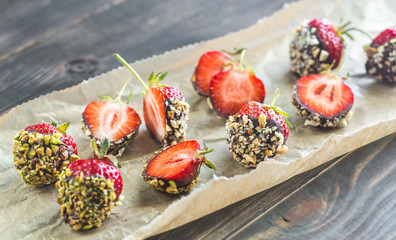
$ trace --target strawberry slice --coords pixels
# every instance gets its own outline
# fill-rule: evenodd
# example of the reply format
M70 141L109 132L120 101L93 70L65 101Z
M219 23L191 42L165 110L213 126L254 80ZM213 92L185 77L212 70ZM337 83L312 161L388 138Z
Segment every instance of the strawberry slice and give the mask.
M146 126L150 133L160 142L164 139L165 135L165 126L166 122L165 115L165 110L164 95L159 87L151 87L147 92L144 97L143 104L143 110Z
M213 163L206 159L207 158L203 155L214 150L212 149L209 150L205 149L201 150L199 143L194 140L179 143L163 150L155 156L147 161L143 171L143 176L146 181L150 180L150 184L154 186L158 190L176 194L185 191L190 191L192 187L199 177L199 171L202 164L204 164L208 167L214 169ZM157 185L156 183L161 180L164 184Z
M242 106L251 101L263 102L265 97L265 90L264 85L261 80L256 77L250 70L240 68L234 65L232 65L228 71L217 73L212 79L210 86L210 99L214 108L218 115L223 116L230 116L238 112Z
M378 44L376 45L380 46L384 44L392 39L396 37L396 27L390 27L381 32L373 41L373 43Z
M219 51L210 51L203 54L200 58L196 67L195 72L191 79L195 89L199 94L205 97L209 97L209 92L210 82L213 76L220 72L224 71L225 69L224 65L232 61L231 56L225 52Z
M141 123L139 115L133 109L126 104L109 100L107 101L102 101L92 102L88 104L84 111L83 116L93 136L98 139L103 140L106 138L113 142L123 138L127 135L137 131Z
M315 113L327 118L333 118L341 115L350 110L354 101L354 96L352 90L345 84L344 79L333 74L326 73L324 74L308 75L299 79L297 82L295 95L299 102L304 106Z
M160 83L166 76L168 72L155 74L151 74L148 80L148 86L134 69L119 55L115 54L114 56L132 72L142 85L144 87L143 98L143 108L144 120L147 128L151 135L163 146L173 145L179 142L184 141L188 116L187 116L189 107L188 103L184 101L184 97L181 91L173 87L164 85Z

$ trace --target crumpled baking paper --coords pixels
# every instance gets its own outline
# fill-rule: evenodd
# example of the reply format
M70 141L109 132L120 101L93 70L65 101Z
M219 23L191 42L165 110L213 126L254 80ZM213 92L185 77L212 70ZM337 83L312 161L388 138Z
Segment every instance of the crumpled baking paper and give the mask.
M32 187L24 184L13 165L12 147L14 134L29 125L43 121L50 122L56 119L60 122L72 120L68 133L76 139L81 159L93 156L88 139L81 130L81 114L88 103L97 100L97 95L114 97L126 81L131 80L128 86L138 93L143 90L138 82L127 69L121 67L83 82L79 85L43 96L18 106L0 118L0 153L2 157L0 161L0 235L2 239L77 239L141 239L174 228L269 188L298 174L396 131L396 87L380 83L364 75L365 54L362 47L371 41L356 31L354 42L347 40L346 56L340 74L351 73L353 77L347 81L356 96L352 110L354 114L347 128L323 129L304 126L304 120L297 116L291 103L292 91L296 77L289 73L290 65L288 46L295 30L303 20L318 17L327 17L336 24L342 18L353 21L356 26L370 33L374 36L384 29L395 24L396 14L396 2L391 0L375 1L328 1L308 0L288 5L271 16L246 29L212 40L191 45L133 63L134 68L146 79L152 71L170 72L164 82L181 89L191 106L187 134L187 138L202 141L216 150L206 156L218 166L216 172L202 167L200 180L191 193L178 196L172 196L156 191L142 179L141 173L144 163L159 147L149 135L143 123L137 138L128 146L124 155L119 159L122 165L121 171L124 179L123 205L115 208L100 228L84 232L76 232L61 221L60 206L55 202L58 194L54 186ZM289 148L288 152L262 163L254 170L246 169L233 160L225 140L225 120L217 118L214 112L208 108L206 100L195 93L189 79L201 54L210 50L248 48L246 57L259 78L263 80L267 93L265 102L270 103L276 88L281 90L277 105L293 115L289 119L293 126L287 144ZM136 93L131 105L143 119L142 108L142 97Z

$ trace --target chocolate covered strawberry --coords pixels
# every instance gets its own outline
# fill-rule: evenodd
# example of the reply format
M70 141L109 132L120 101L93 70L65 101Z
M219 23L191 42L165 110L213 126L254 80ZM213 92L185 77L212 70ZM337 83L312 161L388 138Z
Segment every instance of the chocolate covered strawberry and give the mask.
M263 82L256 77L252 69L244 65L243 60L246 51L245 49L241 52L241 56L238 61L228 64L227 70L220 72L213 76L212 80L210 82L209 94L211 107L215 110L218 115L225 117L230 116L238 112L241 107L251 101L263 102L265 97L265 88Z
M246 168L255 168L260 162L265 161L268 157L273 158L278 154L285 153L287 150L286 141L289 135L289 124L285 116L289 116L289 115L274 105L278 95L278 90L271 105L267 105L257 102L250 102L242 107L238 113L232 116L230 116L226 123L227 137L227 142L229 145L230 152L235 160Z
M29 126L15 135L14 140L13 152L14 158L14 164L25 183L34 186L47 185L57 181L59 173L71 162L78 159L76 143L72 137L66 134L66 130L70 123L70 122L60 125L57 129L57 124L55 121L53 124L43 123Z
M368 58L365 66L368 74L372 76L376 79L380 81L391 83L396 83L396 27L390 27L381 32L372 42L370 45L365 46L365 50L367 54Z
M198 94L205 97L209 97L209 92L210 82L213 76L220 72L225 71L227 68L226 64L232 62L235 55L240 54L241 50L239 50L234 53L230 53L222 51L210 51L203 54L200 58L196 67L193 75L190 80L193 84L194 87Z
M292 103L296 106L298 115L306 119L305 121L305 125L324 127L329 127L346 126L349 119L352 115L351 109L354 102L354 95L350 87L346 85L345 78L336 76L339 68L332 73L329 72L321 74L309 75L303 77L299 79L294 87L294 93Z
M121 101L121 96L127 84L127 82L123 87L116 99L109 97L100 97L104 101L94 101L87 105L82 115L82 129L86 135L100 147L106 138L110 141L109 151L113 152L113 155L120 156L123 152L128 142L134 139L138 132L141 121L139 116L134 109L128 106L128 104L131 100L132 96L132 90L128 101L124 102Z
M180 90L170 86L166 86L160 83L168 73L159 73L155 75L152 73L148 80L148 87L144 82L137 72L119 55L115 53L115 57L129 69L141 83L144 88L143 99L143 108L144 120L147 128L151 135L163 146L170 146L182 141L185 139L185 134L187 127L189 105L185 100L183 95Z
M162 150L157 153L150 159L149 159L144 167L142 175L145 181L146 181L157 190L166 192L172 194L179 194L179 193L191 191L194 185L198 181L200 170L202 164L212 169L215 169L214 164L205 158L204 154L211 152L214 149L202 149L196 140L182 142Z
M61 214L65 222L69 224L74 230L87 230L95 227L99 227L114 207L120 205L123 198L121 194L123 187L123 182L121 172L112 162L113 156L104 156L103 153L107 151L106 149L109 145L108 140L104 140L102 145L101 154L89 159L80 159L69 164L62 172L59 177L59 181L55 185L59 193L59 197L57 201L61 206Z
M290 56L292 63L291 72L295 73L300 76L304 76L310 74L315 74L320 73L330 68L335 69L339 64L344 48L344 41L342 37L343 34L353 39L349 32L349 31L354 30L362 31L361 30L354 28L347 29L351 22L348 22L339 28L335 28L333 24L327 19L318 18L310 21L302 23L300 28L296 30L295 36L289 47Z

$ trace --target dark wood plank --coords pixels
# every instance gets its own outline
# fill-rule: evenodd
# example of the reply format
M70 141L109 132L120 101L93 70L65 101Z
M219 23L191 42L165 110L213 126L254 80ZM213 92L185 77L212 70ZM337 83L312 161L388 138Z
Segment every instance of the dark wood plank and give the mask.
M0 62L0 69L2 73L0 77L0 92L2 96L0 100L0 112L4 112L16 105L52 91L62 89L77 84L83 80L118 66L111 55L115 52L120 52L131 61L139 59L166 51L187 44L220 36L231 31L235 31L253 24L260 18L271 13L276 9L280 8L286 0L261 2L256 0L238 1L181 1L173 0L161 1L150 0L146 1L127 1L111 5L100 11L94 11L86 17L77 22L72 22L45 36L19 51L9 55ZM81 1L79 6L89 3ZM221 11L216 10L222 5Z
M0 61L13 54L17 53L43 39L57 32L61 31L66 27L77 23L91 14L101 10L107 5L116 4L109 0L88 0L84 1L74 0L63 1L49 0L24 1L18 0L0 1Z
M361 238L376 239L383 239L383 236L395 236L395 222L389 224L389 219L396 215L396 210L391 210L395 204L396 188L391 180L396 171L396 165L393 160L396 150L396 135L392 135L361 148L354 152L333 160L314 169L296 176L287 181L256 195L236 203L197 220L170 231L154 236L148 239L180 239L184 237L191 239L318 239L326 238L337 239ZM380 231L389 231L384 233Z
M337 239L396 239L396 224L394 220L396 216L396 187L395 183L396 169L395 154L396 156L396 135L392 135L361 148L349 155L331 169L264 215L253 221L246 227L242 227L239 232L232 235L231 239Z

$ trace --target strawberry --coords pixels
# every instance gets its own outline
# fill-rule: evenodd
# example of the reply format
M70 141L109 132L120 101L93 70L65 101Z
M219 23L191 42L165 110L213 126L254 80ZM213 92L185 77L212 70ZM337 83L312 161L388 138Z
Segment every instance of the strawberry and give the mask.
M250 101L254 101L263 102L265 97L265 88L263 82L259 79L258 79L250 68L243 65L243 59L245 52L243 49L240 60L235 63L230 63L228 70L215 74L210 83L209 94L212 107L213 107L218 115L225 117L232 115L238 112L241 107Z
M232 62L232 58L230 54L222 51L210 51L203 54L200 58L194 72L193 76L191 77L191 81L194 87L198 94L205 97L209 97L209 92L210 82L213 76L220 72L224 71L226 69L225 64Z
M117 98L113 100L111 97L100 97L104 101L95 101L88 104L85 109L82 115L82 122L83 120L82 128L86 135L87 135L100 146L106 138L110 141L110 146L109 150L114 152L117 155L121 155L125 149L127 143L134 139L138 133L141 120L139 116L135 110L127 105L131 101L132 95L132 90L128 102L121 102L121 96L127 84L126 82Z
M159 83L166 77L167 73L151 74L148 80L149 85L147 86L137 72L119 55L115 53L115 57L131 71L144 87L143 100L143 113L146 126L151 135L163 146L170 146L182 141L185 139L185 133L187 126L189 106L180 90L173 87L163 85Z
M71 162L78 159L77 152L77 147L75 142L71 136L65 134L66 130L70 123L70 121L61 125L57 128L57 123L53 122L52 124L44 123L29 126L15 135L13 140L15 140L13 149L14 159L14 165L19 172L23 180L28 184L34 186L47 185L57 181L59 173Z
M304 117L306 120L305 124L308 125L324 127L329 127L346 126L348 120L352 114L350 111L354 101L354 95L352 91L345 83L345 78L338 77L337 75L339 68L332 73L328 72L322 74L308 75L299 79L294 87L293 103L297 108L297 115Z
M103 143L99 154L97 148L94 142L94 152L99 155L89 159L80 159L69 164L62 172L56 185L59 195L57 201L61 206L61 214L66 222L75 230L87 230L101 225L103 220L111 213L112 208L121 204L120 200L124 199L121 195L123 184L122 174L118 168L114 166L112 161L115 157L103 155L107 151L109 146L109 142L106 138Z
M274 105L279 93L277 90L271 105L267 105L257 102L250 102L242 107L238 113L229 117L226 124L227 136L227 142L229 145L230 152L235 160L246 168L253 168L257 167L257 164L265 160L269 157L274 157L278 154L285 153L287 150L285 143L289 135L289 127L290 125L285 116L290 116L279 108Z
M368 59L365 65L367 73L372 76L377 80L389 83L396 83L396 54L395 56L396 48L396 27L390 27L381 32L372 42L370 45L364 46Z
M344 41L342 35L345 35L353 40L353 37L349 33L349 31L354 30L362 31L356 28L347 28L352 22L348 22L337 29L334 26L328 19L317 18L307 22L302 23L301 28L297 29L295 36L289 47L290 53L290 57L292 61L292 66L291 71L300 76L304 76L310 74L315 74L320 73L330 68L335 70L339 65L344 48Z
M214 149L202 149L198 142L194 140L190 141L185 141L164 149L155 154L152 158L149 159L143 169L143 173L142 174L145 181L147 181L157 190L163 191L172 194L177 194L184 192L191 191L194 184L198 181L201 164L203 164L211 169L215 169L214 164L205 158L204 154L211 152Z

